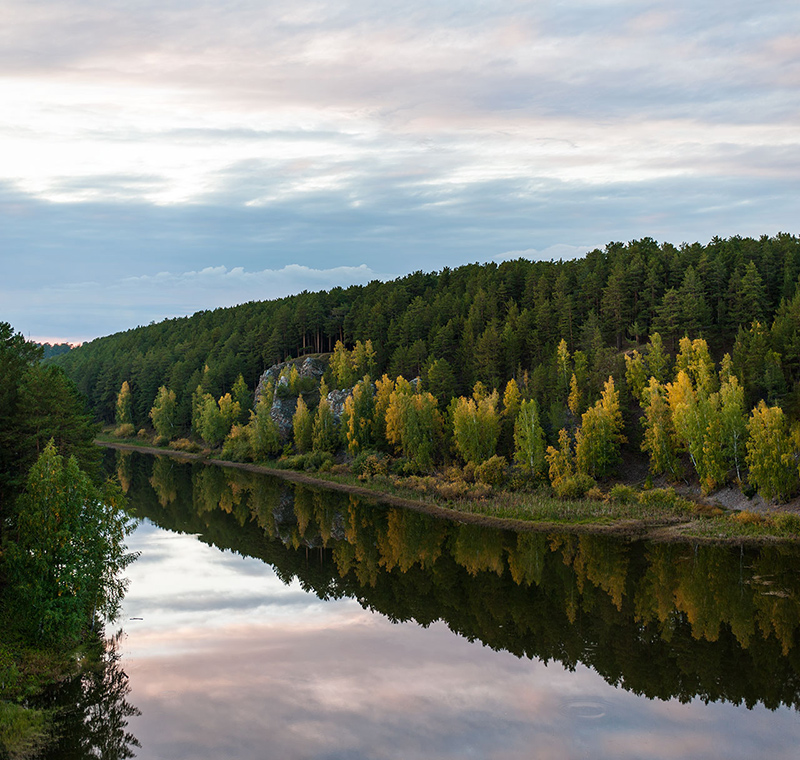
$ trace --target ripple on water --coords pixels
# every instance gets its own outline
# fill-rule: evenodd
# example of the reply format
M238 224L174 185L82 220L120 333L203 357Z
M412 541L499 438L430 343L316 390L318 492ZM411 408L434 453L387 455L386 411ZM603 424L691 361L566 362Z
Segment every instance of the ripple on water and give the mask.
M605 717L609 709L609 704L605 700L594 698L584 698L582 699L573 699L565 701L564 706L564 711L571 719L578 720L598 720Z

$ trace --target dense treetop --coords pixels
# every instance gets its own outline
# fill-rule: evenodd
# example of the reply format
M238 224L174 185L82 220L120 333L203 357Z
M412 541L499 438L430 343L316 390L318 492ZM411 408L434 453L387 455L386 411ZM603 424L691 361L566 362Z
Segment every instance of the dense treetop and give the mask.
M570 352L581 350L587 358L586 403L598 399L608 375L613 373L622 387L622 351L642 343L657 329L668 352L677 353L679 338L704 336L716 360L731 351L750 406L762 398L782 404L792 418L798 414L797 381L800 376L800 237L781 233L774 237L714 239L707 245L659 243L647 237L627 244L612 243L577 260L535 262L523 259L494 264L472 264L433 273L416 272L390 282L378 282L207 311L97 339L54 359L74 379L101 420L113 421L120 384L130 382L133 425L144 426L161 385L177 393L178 426L188 430L191 417L191 397L199 385L215 398L230 391L240 373L252 391L263 369L288 357L332 351L338 339L348 346L372 340L377 374L433 377L452 386L451 393L469 393L476 380L491 388L501 388L509 378L529 373L534 393L546 409L548 389L559 380L552 372L558 342L564 339Z

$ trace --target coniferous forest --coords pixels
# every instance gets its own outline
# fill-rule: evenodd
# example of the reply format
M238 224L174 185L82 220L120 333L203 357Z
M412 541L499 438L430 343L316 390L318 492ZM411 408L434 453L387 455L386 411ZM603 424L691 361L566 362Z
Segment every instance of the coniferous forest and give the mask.
M800 400L800 238L780 233L774 237L714 239L707 245L661 243L648 238L624 244L612 243L577 260L536 262L525 259L408 275L397 279L202 312L101 338L53 359L76 382L100 421L130 426L130 432L155 427L161 437L195 436L216 447L224 442L231 458L256 459L279 453L348 450L354 457L374 449L401 457L411 471L424 471L451 460L479 467L494 459L494 469L510 467L546 480L565 494L585 491L594 480L613 476L625 454L647 458L651 474L695 478L707 494L728 481L748 482L766 498L787 499L797 491ZM321 393L296 376L298 363L285 365L283 375L261 387L261 399L253 396L263 370L287 360L322 354L330 355ZM258 410L290 392L297 400L289 443ZM355 387L341 414L328 419L328 390Z

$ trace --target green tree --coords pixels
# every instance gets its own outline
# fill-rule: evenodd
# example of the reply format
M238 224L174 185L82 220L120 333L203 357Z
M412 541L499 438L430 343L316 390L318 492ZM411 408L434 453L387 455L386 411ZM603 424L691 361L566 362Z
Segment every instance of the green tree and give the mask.
M747 433L747 423L744 410L744 391L735 375L731 375L722 380L719 393L719 414L723 452L727 461L732 462L735 468L737 480L741 483L741 469L744 462L745 444Z
M497 390L490 395L482 398L478 401L472 398L459 398L453 412L454 440L457 451L465 461L478 464L488 459L495 454L500 431L500 416L497 409L498 397Z
M149 415L152 421L154 429L158 435L169 440L173 439L176 434L177 402L175 392L162 385L159 390L152 408Z
M515 461L529 477L538 477L542 475L545 463L545 438L544 431L540 423L538 407L535 399L522 401L514 426Z
M749 469L749 481L765 499L775 498L785 502L796 492L798 484L798 471L792 439L786 418L780 407L768 407L763 400L752 411L748 424L748 434L746 459Z
M432 465L441 442L443 420L436 400L431 393L414 393L409 383L402 378L398 378L389 400L389 404L386 414L386 435L389 443L418 469L427 471Z
M249 412L252 408L252 396L245 382L242 374L240 373L233 385L231 392L232 399L239 405L239 417L233 422L241 423L246 422L249 418Z
M38 636L50 641L75 641L84 627L88 627L97 613L111 620L118 614L120 602L127 584L118 574L136 557L126 551L124 539L132 531L132 521L122 509L122 495L119 487L110 484L97 488L86 473L81 471L74 456L64 460L50 441L31 469L26 490L19 499L13 539L7 550L8 573L13 580L17 618L29 635Z
M312 433L312 448L315 451L328 452L335 452L339 446L340 439L337 424L330 406L327 396L322 396L314 418Z
M130 386L126 379L122 384L119 392L117 396L116 407L116 422L118 426L127 425L133 425L132 409L133 411L132 396Z
M649 383L644 389L642 395L642 405L645 413L642 422L645 428L645 432L641 446L642 450L649 453L650 465L650 472L655 475L670 472L674 478L678 476L678 465L675 447L675 433L669 406L666 401L664 388L655 377L650 377Z
M314 419L301 395L298 399L296 408L292 421L295 446L299 453L304 453L311 451L313 440L313 433Z
M349 454L355 455L374 446L375 440L373 429L373 421L375 404L373 387L368 374L354 386L353 393L345 400L346 436Z
M255 410L250 412L250 420L248 424L253 457L257 460L263 460L280 452L280 434L277 423L273 419L271 415L271 404L263 395L257 402ZM303 398L298 398L298 404Z
M620 462L620 446L627 439L622 435L623 421L619 405L619 394L615 389L613 377L609 376L600 399L582 415L582 424L576 434L576 459L578 471L594 477L604 477L610 475Z

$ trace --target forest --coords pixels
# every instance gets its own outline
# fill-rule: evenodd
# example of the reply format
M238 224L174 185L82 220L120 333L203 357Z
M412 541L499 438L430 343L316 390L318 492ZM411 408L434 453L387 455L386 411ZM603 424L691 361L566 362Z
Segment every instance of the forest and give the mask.
M714 239L707 245L659 243L649 238L594 250L579 260L534 262L525 259L411 274L397 279L202 312L98 339L49 361L62 367L85 395L98 419L131 432L153 430L169 441L186 435L224 449L231 458L248 459L343 451L379 469L382 454L394 456L405 473L425 472L447 464L482 470L488 483L512 477L549 481L557 494L576 495L614 474L625 456L646 457L652 476L695 479L707 494L730 480L767 498L790 499L800 484L797 420L800 415L800 238L782 233L773 237ZM302 357L324 356L328 366L321 380L301 376ZM291 435L276 429L275 402L291 396ZM264 369L282 362L282 372L253 396ZM330 409L335 389L351 389L343 410Z

